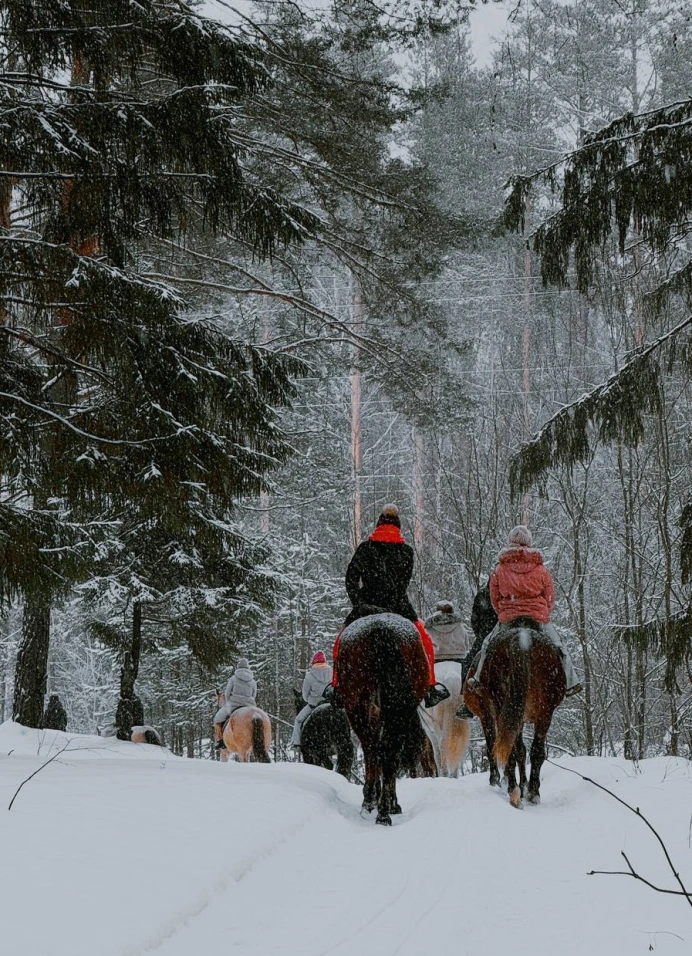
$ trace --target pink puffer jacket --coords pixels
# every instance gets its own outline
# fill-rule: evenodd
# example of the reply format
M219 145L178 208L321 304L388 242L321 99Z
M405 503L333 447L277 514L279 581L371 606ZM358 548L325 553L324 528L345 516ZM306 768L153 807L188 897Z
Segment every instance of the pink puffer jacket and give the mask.
M524 547L510 547L500 552L498 565L491 576L489 584L491 600L501 623L508 623L519 617L525 616L545 625L549 622L555 601L555 590L552 576L544 565L542 554L537 550Z

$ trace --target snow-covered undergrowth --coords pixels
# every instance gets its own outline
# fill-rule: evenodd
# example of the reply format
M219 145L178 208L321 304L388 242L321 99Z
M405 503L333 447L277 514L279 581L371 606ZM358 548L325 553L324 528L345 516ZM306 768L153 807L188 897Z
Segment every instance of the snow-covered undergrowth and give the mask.
M687 761L663 758L642 762L638 772L626 761L591 758L566 759L544 767L542 805L518 812L479 775L453 780L403 780L398 787L404 813L389 830L360 817L361 790L332 773L298 764L242 765L178 759L159 748L91 737L26 730L8 722L0 727L0 952L9 956L197 956L236 953L245 956L465 956L499 956L506 952L536 956L635 956L648 953L686 954L692 951L692 909L681 898L659 894L628 877L587 875L588 870L622 870L622 849L643 876L664 887L677 888L656 841L642 822L604 793L563 768L569 767L595 779L646 814L662 835L689 890L692 885L692 856L689 833L692 804L692 767ZM10 812L6 809L19 784L67 742L69 747L22 788Z

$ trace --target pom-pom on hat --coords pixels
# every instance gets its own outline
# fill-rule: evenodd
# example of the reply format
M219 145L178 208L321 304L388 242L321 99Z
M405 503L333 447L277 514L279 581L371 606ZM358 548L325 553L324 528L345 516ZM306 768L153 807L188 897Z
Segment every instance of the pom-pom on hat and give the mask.
M236 669L244 668L249 670L249 663L248 659L243 657L243 658L238 659Z
M313 656L311 661L311 665L320 664L326 664L326 657L324 651L318 650Z
M380 515L377 521L377 526L385 524L390 524L396 526L397 528L401 528L401 521L399 515L399 509L395 504L391 503L384 506Z
M530 530L524 525L517 525L510 531L508 538L508 543L510 546L521 547L530 547L532 543L532 536Z

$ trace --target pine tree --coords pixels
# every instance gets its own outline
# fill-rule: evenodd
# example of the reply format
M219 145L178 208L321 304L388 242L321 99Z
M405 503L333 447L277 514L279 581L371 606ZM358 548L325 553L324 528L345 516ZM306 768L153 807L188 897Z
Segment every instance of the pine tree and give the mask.
M4 476L2 594L23 593L25 622L15 685L15 717L36 726L42 714L51 607L58 594L93 568L97 550L118 525L124 542L139 535L137 558L143 566L152 555L168 585L215 561L217 578L236 591L253 571L228 529L228 517L235 496L260 491L265 473L285 456L287 449L277 431L273 408L289 402L296 363L230 341L210 321L186 322L184 301L168 286L141 276L141 230L164 237L188 233L193 208L210 228L229 225L262 256L277 246L303 240L307 230L319 227L315 216L242 171L243 147L231 129L239 101L267 86L268 76L259 48L218 25L201 20L181 3L5 3L0 8L8 58L3 75L0 162L3 182L12 184L0 244L0 293L4 302L2 467ZM141 578L151 576L152 560Z
M267 589L254 570L260 557L231 524L234 500L261 492L267 475L288 453L274 410L289 403L300 363L270 349L232 342L218 321L190 311L189 290L207 286L202 268L211 259L198 236L218 237L235 272L248 279L247 256L282 263L282 252L309 241L361 274L374 302L387 288L401 322L422 315L412 282L431 268L413 238L431 216L424 173L388 159L383 133L405 112L368 50L400 29L366 4L349 12L345 29L296 19L289 6L267 29L248 22L231 28L203 19L181 0L105 0L97 5L83 0L0 3L4 60L0 98L0 299L3 309L0 460L6 489L0 509L3 534L0 596L24 599L24 637L18 658L14 713L22 723L38 724L43 704L52 605L75 583L95 573L104 554L116 555L118 581L136 604L144 592L163 602L182 587L193 606L202 588L266 599ZM223 658L223 648L201 637L203 627L184 627L192 650L207 664ZM132 694L139 639L135 624L124 688ZM285 299L319 322L329 318L294 293ZM452 236L458 226L439 220L436 231ZM279 290L251 287L243 292L282 295Z

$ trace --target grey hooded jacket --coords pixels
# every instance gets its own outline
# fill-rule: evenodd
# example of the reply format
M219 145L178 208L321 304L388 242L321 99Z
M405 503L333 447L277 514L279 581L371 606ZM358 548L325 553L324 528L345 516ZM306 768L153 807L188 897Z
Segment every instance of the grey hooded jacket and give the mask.
M302 690L302 694L303 698L310 707L314 707L323 700L323 692L327 685L331 683L332 677L332 668L328 665L321 665L317 664L309 668L305 675Z
M254 706L257 692L257 684L254 678L247 659L241 657L238 661L235 672L228 682L225 692L227 706L229 713L237 708L245 706Z
M426 629L430 635L434 646L436 659L461 659L466 655L469 645L468 633L459 615L437 611L425 621Z

